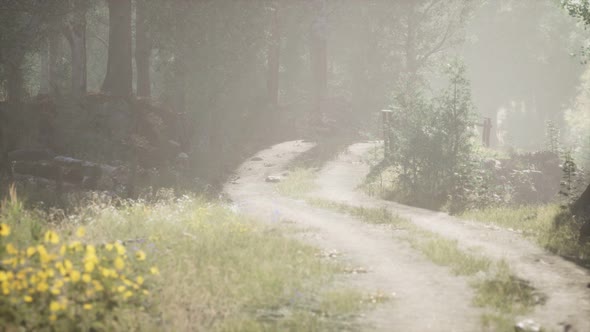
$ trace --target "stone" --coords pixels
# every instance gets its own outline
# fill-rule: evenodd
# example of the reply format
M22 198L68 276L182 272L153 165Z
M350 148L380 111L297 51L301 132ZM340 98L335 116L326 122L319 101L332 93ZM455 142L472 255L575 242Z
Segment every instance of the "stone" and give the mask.
M517 323L514 328L515 328L515 332L540 332L541 330L541 326L537 323L531 319L526 319Z
M282 178L279 176L270 176L266 177L265 181L269 183L278 183L282 181Z

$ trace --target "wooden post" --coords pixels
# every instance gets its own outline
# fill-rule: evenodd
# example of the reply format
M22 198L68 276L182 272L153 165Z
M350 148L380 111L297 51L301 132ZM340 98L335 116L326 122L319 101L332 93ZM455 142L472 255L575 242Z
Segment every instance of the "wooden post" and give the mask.
M484 146L489 147L490 147L490 140L492 125L491 120L490 118L486 118L484 119L483 128L483 142Z
M486 117L480 125L480 123L476 124L477 126L482 127L482 142L485 147L490 147L490 139L491 135L492 123L491 118Z
M384 149L384 158L387 159L390 157L390 154L392 146L391 127L392 115L393 111L391 110L382 110L383 133Z

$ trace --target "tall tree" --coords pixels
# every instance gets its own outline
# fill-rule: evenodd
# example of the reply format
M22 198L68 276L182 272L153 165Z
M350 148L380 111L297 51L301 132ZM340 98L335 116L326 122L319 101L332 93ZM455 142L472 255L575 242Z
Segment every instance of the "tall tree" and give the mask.
M313 103L311 120L317 123L322 120L325 104L328 85L328 62L327 47L328 19L326 0L314 0L313 10L316 14L312 23L310 38L310 48L311 68L313 80L312 84L313 90Z
M80 0L74 1L71 17L67 21L63 29L63 33L70 46L71 54L71 92L75 99L85 95L87 91L87 60L86 37L86 29L87 21L86 19L87 5L86 1Z
M147 0L136 0L136 5L135 9L136 17L135 53L136 75L136 82L137 96L142 97L151 97L151 75L150 77L152 43L148 33Z
M279 77L280 61L281 39L279 21L279 1L273 0L270 9L271 14L270 35L268 49L268 73L267 84L269 99L269 101L274 108L278 107L279 99Z
M132 67L132 32L131 28L132 18L132 5L131 0L106 0L108 5L109 15L109 45L106 75L102 87L102 91L109 94L117 96L128 96L132 94L132 80L133 76Z

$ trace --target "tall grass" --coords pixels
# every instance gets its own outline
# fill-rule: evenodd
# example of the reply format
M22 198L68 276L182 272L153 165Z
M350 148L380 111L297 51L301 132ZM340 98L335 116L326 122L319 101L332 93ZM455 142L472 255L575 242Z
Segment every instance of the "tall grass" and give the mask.
M548 205L511 207L493 207L481 210L475 210L467 211L461 215L462 218L511 229L521 232L526 236L532 237L539 245L556 254L561 255L578 262L583 265L590 266L590 243L581 243L579 237L579 227L582 225L565 209L556 204Z
M279 193L282 195L295 198L303 198L307 194L315 189L316 189L315 179L316 175L315 171L313 169L305 168L296 168L291 171L289 175L282 180L276 187Z
M51 218L48 213L26 210L18 200L3 204L0 214L0 223L8 224L18 242L24 245L32 243L44 230L52 228L65 238L78 227L84 224L87 239L98 247L106 243L122 243L130 253L139 249L146 253L147 264L159 267L160 274L150 293L151 311L129 309L119 314L118 330L165 331L211 330L228 331L307 330L334 330L357 329L354 320L360 309L355 291L325 290L341 267L320 258L316 249L302 244L266 226L234 213L228 208L196 198L185 198L152 204L124 201L116 204L98 199L78 208L77 214L66 216L58 222L48 223Z
M411 221L395 215L383 208L363 208L326 200L316 199L308 199L308 203L314 206L348 214L368 223L394 226L405 231L402 237L410 243L412 247L419 251L428 259L437 265L449 267L455 275L471 277L470 284L474 291L473 304L487 309L481 318L482 326L493 331L513 331L516 316L530 312L535 305L542 302L543 296L539 293L524 280L517 278L504 261L495 262L486 257L459 247L458 241L449 239L414 225Z

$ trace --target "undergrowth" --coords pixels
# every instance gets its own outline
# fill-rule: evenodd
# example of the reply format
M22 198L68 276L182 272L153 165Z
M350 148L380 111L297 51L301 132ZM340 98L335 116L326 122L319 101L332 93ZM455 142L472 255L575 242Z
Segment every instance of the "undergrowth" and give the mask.
M533 238L539 245L556 254L560 255L577 262L582 265L586 266L590 266L590 243L581 243L579 237L579 227L582 225L576 221L567 210L556 204L551 205L508 207L495 207L479 210L472 210L464 212L461 216L462 218L510 229L521 232L526 236Z
M320 199L308 199L308 203L316 207L323 208L351 215L365 222L376 224L388 224L406 231L404 238L416 249L435 264L449 267L456 275L471 277L470 284L474 291L474 305L488 309L481 317L483 326L493 331L513 331L515 319L518 315L526 314L532 310L534 306L544 301L543 295L538 293L527 281L517 278L504 261L495 262L484 256L474 253L474 250L467 250L460 248L457 241L445 238L437 234L415 226L412 222L391 213L386 208L366 208Z
M289 173L290 174L275 186L281 195L297 198L301 198L316 188L315 181L316 175L314 169L304 168L295 168Z
M284 236L279 228L272 231L267 227L234 213L228 208L196 198L186 197L149 204L139 201L120 201L115 203L104 197L95 197L71 215L25 209L16 196L3 204L0 213L0 233L5 234L2 240L13 243L19 255L38 250L43 243L56 262L72 261L67 268L81 272L79 281L77 272L68 278L55 277L49 281L49 292L59 278L68 290L54 296L57 305L51 305L51 299L36 299L37 293L19 295L14 303L3 297L0 303L2 325L11 327L41 326L36 330L68 330L95 331L160 330L175 331L198 330L237 331L299 330L359 330L355 320L361 308L361 294L352 290L326 290L328 284L342 268L319 257L317 250ZM85 297L96 281L114 295L93 297L91 301L78 301L78 294ZM2 243L0 271L8 273L7 262L13 249ZM88 276L87 255L95 247L96 259L93 274ZM70 258L68 246L78 247L83 249ZM18 310L17 320L5 315L6 310ZM84 228L83 238L75 238L80 226ZM85 311L97 313L86 320ZM114 279L112 286L100 278ZM65 314L53 318L52 311ZM67 250L62 253L60 247L63 242ZM121 299L120 305L115 303L113 299Z

